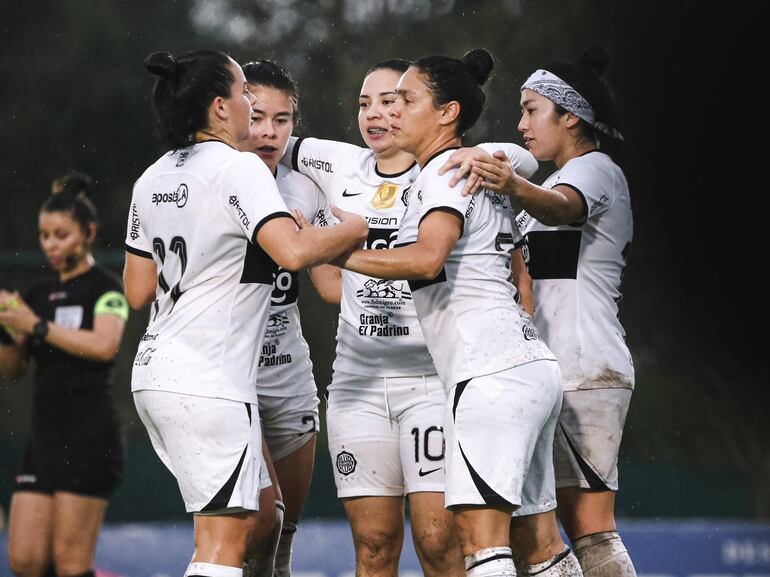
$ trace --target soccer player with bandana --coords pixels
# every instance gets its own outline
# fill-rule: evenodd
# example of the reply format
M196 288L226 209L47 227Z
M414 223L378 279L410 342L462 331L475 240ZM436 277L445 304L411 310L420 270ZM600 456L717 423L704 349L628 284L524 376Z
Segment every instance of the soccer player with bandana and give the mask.
M482 186L507 195L523 209L516 220L529 239L529 269L533 278L536 306L535 324L557 358L563 375L564 399L555 441L555 463L559 517L587 577L635 577L636 571L616 527L614 515L615 494L618 489L618 452L634 382L634 367L618 316L621 282L632 240L633 222L627 179L615 159L621 151L622 137L617 128L617 113L604 76L610 60L607 51L597 47L586 51L576 63L556 62L534 72L521 87L522 118L518 125L527 146L540 161L552 161L557 169L540 187L511 169L501 155L459 154L445 168L462 164L453 180L471 170L469 182L479 180Z
M96 263L91 252L97 233L97 210L85 194L93 181L84 174L71 174L53 182L53 193L41 208L39 222L41 247L56 277L33 286L22 295L0 289L0 369L10 382L25 373L30 357L36 364L31 430L21 467L16 477L9 518L9 565L15 575L93 577L96 543L109 498L122 479L124 455L121 427L111 392L113 366L123 335L128 309L119 277Z
M465 574L451 516L444 508L444 430L446 387L437 374L415 311L411 289L406 279L385 279L346 270L336 271L337 282L326 282L329 301L341 303L333 379L329 387L326 417L330 451L337 489L351 523L358 573L397 574L404 524L404 497L408 498L413 540L423 571L429 577ZM331 204L365 217L371 227L365 250L393 248L419 168L412 153L398 150L393 144L387 111L396 99L395 84L410 64L403 60L387 60L372 67L364 78L359 97L358 127L367 147L313 138L293 139L283 161L316 181ZM533 174L538 167L534 158L520 146L505 144L480 144L490 153L504 147L518 171ZM509 222L497 240L505 251L515 248ZM513 275L526 277L520 249L515 251Z

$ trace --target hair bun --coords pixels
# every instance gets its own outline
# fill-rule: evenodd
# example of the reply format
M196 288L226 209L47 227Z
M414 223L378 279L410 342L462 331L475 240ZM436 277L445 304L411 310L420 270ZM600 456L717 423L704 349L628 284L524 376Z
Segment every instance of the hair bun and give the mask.
M167 52L154 52L147 57L144 61L144 66L147 71L156 76L163 78L170 78L175 74L177 66L177 62L174 56Z
M85 197L93 186L93 180L88 174L76 172L77 173L71 173L56 179L52 183L51 193L55 195L59 194L66 195L70 195L74 197L81 196Z
M479 85L483 86L489 77L494 66L494 62L492 56L486 49L480 48L469 50L463 57L463 61L467 66L469 71Z
M605 47L597 45L586 49L576 62L577 67L602 79L604 78L612 62L612 58L609 52Z

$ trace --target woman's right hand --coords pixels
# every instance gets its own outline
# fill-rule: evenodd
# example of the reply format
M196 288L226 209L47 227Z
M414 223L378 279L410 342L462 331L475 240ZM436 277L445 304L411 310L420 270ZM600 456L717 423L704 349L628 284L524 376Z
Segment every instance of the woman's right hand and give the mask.
M360 215L343 210L333 205L331 209L332 214L339 220L341 224L351 227L351 231L358 236L359 240L357 241L362 245L367 240L369 228L368 222Z

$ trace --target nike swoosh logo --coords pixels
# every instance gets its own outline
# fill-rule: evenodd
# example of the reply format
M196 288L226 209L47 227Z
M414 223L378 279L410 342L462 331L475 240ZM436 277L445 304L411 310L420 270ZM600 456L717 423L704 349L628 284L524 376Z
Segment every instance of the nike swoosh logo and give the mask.
M421 467L418 472L418 473L420 477L422 477L428 475L437 471L441 469L441 466L437 468L426 471L423 471Z
M342 194L343 197L351 197L359 195L363 193L355 193L351 194L347 193L347 189L344 190Z

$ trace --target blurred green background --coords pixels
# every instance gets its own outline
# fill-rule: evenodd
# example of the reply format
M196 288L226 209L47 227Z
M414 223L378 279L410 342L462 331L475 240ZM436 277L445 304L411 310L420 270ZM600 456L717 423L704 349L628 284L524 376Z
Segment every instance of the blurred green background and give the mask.
M1 26L0 163L0 287L20 290L47 274L37 247L36 217L53 179L73 169L87 172L97 180L94 198L103 218L97 259L120 273L125 223L133 182L164 150L156 137L149 100L152 82L141 61L155 49L177 53L205 47L225 50L240 62L267 57L287 67L300 82L302 123L296 133L361 143L355 119L359 84L369 65L389 57L415 58L434 53L458 56L479 45L492 51L497 64L487 88L488 107L467 141L521 141L515 128L519 118L518 87L533 69L556 59L573 59L591 44L604 43L616 57L611 76L623 123L636 228L631 260L624 283L621 315L637 368L637 382L621 450L619 514L626 517L705 517L770 518L770 407L763 395L767 379L760 379L761 341L745 337L752 315L732 312L754 296L748 284L739 291L722 275L727 264L741 272L737 247L750 242L745 236L724 238L709 206L695 195L716 184L704 181L703 160L693 152L703 141L697 114L720 96L705 89L692 96L685 81L718 62L709 57L717 39L703 25L694 4L621 2L606 0L527 1L523 0L320 0L312 3L293 0L59 1L4 3ZM185 515L174 481L155 456L131 403L129 367L148 316L145 311L132 314L117 365L115 394L125 423L128 451L126 479L113 498L107 521L175 519ZM0 502L5 508L28 426L32 382L29 375L15 383L0 381ZM330 379L337 311L322 303L304 277L300 308L321 394ZM322 432L306 517L343 515L335 495L325 437ZM552 168L543 165L534 180L542 181ZM704 42L684 41L684 28Z

